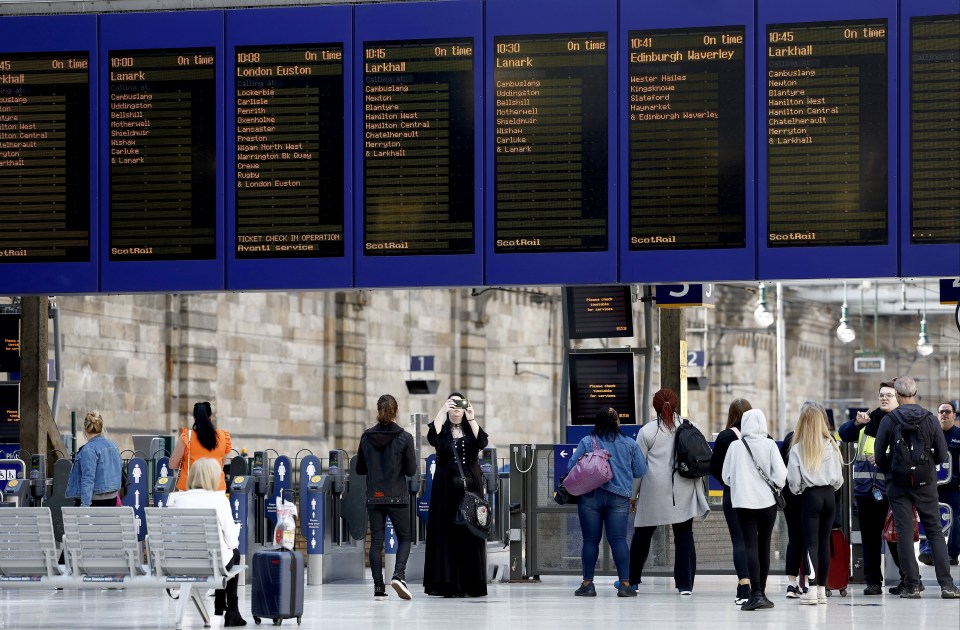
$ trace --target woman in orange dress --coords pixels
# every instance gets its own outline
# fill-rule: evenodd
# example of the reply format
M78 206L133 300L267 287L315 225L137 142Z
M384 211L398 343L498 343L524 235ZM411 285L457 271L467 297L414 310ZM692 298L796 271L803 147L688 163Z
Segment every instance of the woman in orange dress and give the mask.
M188 474L191 463L203 458L211 458L222 464L225 457L232 449L231 437L228 431L216 429L213 423L216 417L213 413L210 402L198 402L194 406L193 412L194 422L192 429L184 427L170 460L170 469L179 469L177 488L182 491L186 491ZM226 489L225 480L222 473L217 490L222 491Z

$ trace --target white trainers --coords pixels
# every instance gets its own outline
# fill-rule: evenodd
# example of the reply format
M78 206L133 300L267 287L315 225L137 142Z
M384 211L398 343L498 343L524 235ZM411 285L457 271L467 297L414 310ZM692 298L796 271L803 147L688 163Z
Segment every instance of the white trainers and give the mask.
M817 604L827 604L826 586L816 586L817 600Z
M799 599L799 604L812 605L816 605L818 602L817 588L810 587L807 592L802 594Z

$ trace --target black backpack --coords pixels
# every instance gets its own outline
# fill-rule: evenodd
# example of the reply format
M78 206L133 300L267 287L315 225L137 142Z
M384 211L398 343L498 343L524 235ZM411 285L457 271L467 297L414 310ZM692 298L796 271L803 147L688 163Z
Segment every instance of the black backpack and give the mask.
M708 443L702 432L686 419L681 420L676 430L674 446L674 471L682 477L690 479L697 479L708 475L712 453Z
M931 454L931 445L927 444L926 435L918 425L905 422L898 418L894 418L894 427L892 440L890 446L890 468L894 483L902 488L915 489L929 485L934 478L934 467Z

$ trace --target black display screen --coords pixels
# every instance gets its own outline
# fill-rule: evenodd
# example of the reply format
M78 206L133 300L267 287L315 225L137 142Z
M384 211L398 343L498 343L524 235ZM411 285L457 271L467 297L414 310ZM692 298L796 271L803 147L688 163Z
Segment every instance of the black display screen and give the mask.
M0 372L20 372L20 315L13 313L0 314Z
M363 252L365 256L472 254L475 248L475 147L474 42L473 38L364 42L363 99L363 171L364 219Z
M89 53L79 52L0 54L0 263L67 262L85 262L90 260L90 126Z
M0 383L0 443L18 443L20 438L19 415L19 384L15 383Z
M767 175L768 247L867 245L886 244L888 228L888 25L886 20L768 25L766 36Z
M745 246L745 28L741 27L633 31L629 33L628 115L629 137L629 250L729 248Z
M568 336L572 339L627 337L633 337L633 325L630 286L625 285L601 286L567 287L565 293L568 327Z
M154 260L199 260L216 258L217 202L217 87L215 48L173 49L109 51L109 140L109 256L112 261Z
M569 355L572 423L576 425L595 424L597 411L605 407L612 407L618 412L621 424L636 424L635 395L632 353L619 352L615 353L579 353Z
M236 47L235 105L236 119L236 226L235 255L237 259L335 257L344 256L344 53L342 43L328 44Z
M955 15L912 18L910 24L910 218L911 242L917 244L960 244L960 106L957 99L960 94L960 15Z
M500 253L590 252L608 250L608 54L606 33L582 33L558 35L494 37L493 102L494 114L494 252Z

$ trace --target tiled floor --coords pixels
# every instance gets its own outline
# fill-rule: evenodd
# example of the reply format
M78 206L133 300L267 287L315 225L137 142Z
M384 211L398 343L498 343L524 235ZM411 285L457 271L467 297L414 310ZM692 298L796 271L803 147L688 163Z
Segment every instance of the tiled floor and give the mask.
M960 601L941 600L931 567L922 567L927 590L922 600L902 600L893 596L863 597L861 585L852 585L847 598L835 593L826 606L804 606L783 597L783 577L772 577L768 591L777 606L771 610L744 612L733 604L734 581L731 577L698 576L693 598L679 597L668 578L648 578L640 587L639 598L617 599L612 577L597 578L598 598L572 597L579 580L575 578L549 576L542 583L491 584L486 599L441 599L424 596L418 585L410 583L415 597L408 603L393 595L386 601L374 601L372 582L338 583L307 587L303 628L333 630L388 628L399 630L484 630L582 628L617 630L621 628L754 629L815 628L819 630L867 630L960 629ZM65 628L172 629L176 603L159 591L50 591L4 588L0 592L0 628L61 630ZM184 628L203 628L202 620L195 610L189 610L184 620ZM254 626L249 610L249 587L242 587L242 611L250 626ZM284 627L296 627L296 620L283 621ZM219 616L213 623L214 629L223 625ZM960 571L954 566L954 578L960 582Z

